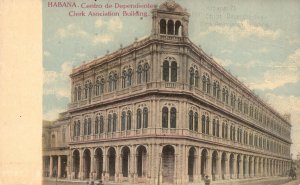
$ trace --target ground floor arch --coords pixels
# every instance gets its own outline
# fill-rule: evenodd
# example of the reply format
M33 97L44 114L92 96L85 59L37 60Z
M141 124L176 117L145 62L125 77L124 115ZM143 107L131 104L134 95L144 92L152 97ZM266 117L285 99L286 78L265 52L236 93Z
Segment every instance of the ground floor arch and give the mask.
M129 175L129 163L130 155L130 151L129 147L125 146L126 147L123 147L121 152L122 164L121 162L122 166L122 173L123 177L128 177Z
M111 146L108 150L108 169L109 179L110 181L114 181L115 180L116 160L116 150L112 147Z
M80 164L80 154L78 150L75 150L73 153L73 168L74 178L77 179L79 178Z
M145 177L147 172L147 151L146 147L141 145L142 146L138 146L136 151L137 155L137 173L138 177Z
M84 150L83 155L83 171L84 179L88 179L90 178L91 168L91 153L89 149L85 149L87 150Z
M230 177L231 179L234 178L234 166L235 168L234 163L234 154L231 154L229 160L229 165L230 171L229 169L230 173Z
M193 182L194 180L195 171L196 161L196 149L193 147L192 146L189 150L188 163L188 170L189 182Z
M97 148L95 152L95 158L96 164L95 168L97 169L95 169L96 175L96 179L102 179L103 175L103 152L101 148Z
M227 161L226 156L226 152L223 152L221 156L221 178L224 179L225 179L226 171L226 159Z
M164 146L162 150L162 182L165 183L173 183L174 179L175 165L175 150L173 146L169 145L165 146Z
M210 165L212 165L211 169L212 179L214 181L216 180L217 170L218 159L218 155L217 151L214 151L212 154L212 162L211 160L212 164Z
M208 159L208 153L207 149L203 149L201 153L201 175L203 179L204 179L207 174L207 167L208 163L207 165Z

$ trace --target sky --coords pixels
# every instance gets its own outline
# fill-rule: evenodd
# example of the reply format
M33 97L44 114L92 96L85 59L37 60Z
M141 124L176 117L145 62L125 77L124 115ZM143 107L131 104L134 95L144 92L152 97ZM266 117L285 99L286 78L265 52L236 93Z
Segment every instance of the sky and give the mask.
M254 0L250 1L234 0L175 0L190 13L189 28L189 39L200 47L247 86L262 99L280 113L290 113L292 125L292 147L293 159L300 151L300 47L300 1L292 0L281 1L277 0L268 0L264 1ZM143 38L150 35L152 22L151 9L147 8L131 9L116 8L114 3L124 4L160 4L165 1L155 0L121 0L117 1L99 0L71 0L67 2L76 2L77 7L48 7L49 2L56 2L45 0L43 6L43 120L55 120L60 112L66 111L70 100L71 85L69 76L72 68L88 62L107 53L119 49L121 44L125 46L131 44L137 38ZM121 16L69 16L70 11L83 12L87 14L91 11L95 12L110 11L119 12ZM148 14L139 16L122 16L123 11L138 11ZM82 3L102 5L102 8L81 8ZM105 4L111 4L114 8L105 8Z

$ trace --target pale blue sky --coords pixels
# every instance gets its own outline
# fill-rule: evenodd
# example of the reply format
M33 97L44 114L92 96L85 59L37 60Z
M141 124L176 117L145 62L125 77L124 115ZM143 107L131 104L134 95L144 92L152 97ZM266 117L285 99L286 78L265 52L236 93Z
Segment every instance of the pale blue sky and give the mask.
M189 36L194 43L201 46L205 52L212 55L216 60L253 90L277 110L281 113L288 112L292 113L292 121L293 129L292 136L294 144L292 148L293 153L300 152L300 137L295 134L300 132L300 15L300 1L293 0L282 1L278 0L254 1L230 0L225 1L217 0L191 0L187 1L177 0L190 13ZM87 12L93 9L69 8L47 8L48 1L43 1L43 18L44 84L43 107L44 119L54 120L58 113L67 109L70 96L70 81L68 75L73 66L77 66L94 58L105 54L107 50L111 52L117 50L122 43L124 47L133 42L136 37L140 38L150 34L152 21L150 11L146 9L138 9L142 11L147 11L149 16L145 17L72 17L68 16L69 11L73 9L79 11L83 10ZM159 4L165 1L127 0L112 1L104 0L99 0L95 3L102 4L118 2L123 4L134 3L144 3ZM79 5L83 2L94 4L94 0L75 1ZM97 9L100 11L108 9ZM124 10L116 10L121 12Z

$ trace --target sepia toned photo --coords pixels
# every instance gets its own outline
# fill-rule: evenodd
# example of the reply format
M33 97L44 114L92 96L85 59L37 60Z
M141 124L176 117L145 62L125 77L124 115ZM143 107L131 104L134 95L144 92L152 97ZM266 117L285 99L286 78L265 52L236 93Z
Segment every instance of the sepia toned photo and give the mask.
M291 0L287 1L195 0L114 0L76 0L64 1L46 0L42 2L43 64L43 103L42 140L42 184L47 185L220 185L299 185L300 153L300 55L300 27L299 2Z

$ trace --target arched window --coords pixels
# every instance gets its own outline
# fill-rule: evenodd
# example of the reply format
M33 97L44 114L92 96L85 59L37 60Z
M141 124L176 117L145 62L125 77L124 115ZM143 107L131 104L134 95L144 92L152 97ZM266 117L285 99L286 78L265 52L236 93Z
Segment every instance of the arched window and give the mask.
M174 58L172 57L169 57L165 58L165 59L163 63L163 80L169 82L171 79L171 82L176 82L177 80L177 64ZM170 69L170 65L171 63L171 67Z
M226 104L228 104L228 98L229 96L227 88L226 90L226 94L225 92L226 98Z
M84 135L87 135L88 125L86 117L84 120Z
M163 107L162 112L162 128L168 128L168 108L167 107Z
M150 81L150 67L148 63L145 63L144 66L144 82L146 82L146 83Z
M168 82L169 80L169 61L166 61L166 59L163 63L163 80Z
M176 108L174 107L172 107L170 113L171 113L170 118L170 127L172 128L176 128Z
M126 112L124 111L122 112L121 121L121 131L124 131L125 130L126 120Z
M218 118L216 121L216 136L219 137L219 130L220 126Z
M207 75L207 85L206 83L207 87L207 93L210 94L210 88L211 84L210 83L210 79Z
M220 99L220 93L221 89L220 91L220 86L218 81L216 81L216 95L217 99Z
M100 116L100 133L103 133L104 131L104 120L103 116Z
M222 126L222 138L225 138L225 123L223 121Z
M88 85L88 81L87 83L86 81L84 90L85 94L84 92L84 98L87 99L88 95L88 88L89 90Z
M142 118L142 114L141 109L138 109L137 112L137 129L140 129L141 127Z
M81 100L81 86L78 86L78 100Z
M225 127L225 137L227 140L228 136L228 124L226 122Z
M194 131L198 132L198 114L199 113L195 112L194 117Z
M142 67L140 64L137 69L137 84L141 84L142 82Z
M205 74L205 76L204 74L202 78L203 84L203 91L209 94L210 92L210 80L207 74Z
M181 26L181 22L180 21L176 21L175 24L175 35L177 35L181 36L181 29L180 31Z
M242 132L243 132L241 128L240 131L240 137L239 135L240 141L238 142L242 143Z
M143 128L148 128L148 109L145 107L143 110Z
M110 73L109 78L109 92L111 92L115 89L113 88L114 86L114 78L113 73Z
M194 69L192 66L190 69L190 85L193 86L194 84L194 80L195 76L194 78L195 72L194 74Z
M100 81L98 77L96 81L95 95L98 96L100 95Z
M110 113L108 116L108 132L112 132L112 116Z
M73 135L75 138L76 134L76 128L77 124L76 126L76 121L74 121L73 130Z
M78 94L78 88L76 86L74 89L74 94L73 92L74 97L73 101L74 100L75 103L78 99L77 96L78 96L77 92Z
M97 78L96 83L96 96L98 96L102 94L103 94L104 90L104 79L103 78L99 79L101 78Z
M206 129L206 122L205 115L202 115L202 133L205 133Z
M77 125L76 121L74 121L73 130L73 136L76 137L77 135Z
M216 121L217 120L213 119L212 128L213 126L212 130L213 132L213 136L216 136Z
M231 105L234 109L235 108L236 100L236 96L234 92L232 92L231 95Z
M98 134L99 132L99 121L100 121L98 116L96 116L95 121L95 134Z
M75 135L80 136L81 135L80 130L80 124L81 126L80 121L79 119L77 122L77 134Z
M132 70L133 69L129 68L127 74L127 85L129 88L132 84Z
M209 126L210 128L209 121L210 123L209 117L210 116L206 116L206 134L209 134L209 128L210 130Z
M195 72L195 87L199 88L197 87L199 87L199 74L197 70Z
M117 115L115 112L113 115L113 132L116 132L117 122Z
M213 83L213 97L216 97L217 95L217 85L215 80Z
M233 126L231 124L230 129L230 140L233 140Z
M92 86L93 86L91 82L91 80L90 82L89 80L85 82L85 96L84 94L85 99L89 99L88 98L90 99L91 98L92 90Z
M177 64L174 60L171 64L171 82L176 82L177 80Z
M126 70L123 70L122 75L122 88L126 88L127 74Z
M131 115L132 115L130 110L128 110L127 113L127 130L131 130L131 118L132 120Z
M189 112L189 130L193 130L193 112L191 109Z
M225 88L223 86L222 93L222 102L225 102Z
M233 141L237 140L236 139L236 130L234 125L233 127Z
M91 118L88 118L88 135L91 135Z
M167 24L167 34L170 35L174 35L174 22L171 20L169 20Z
M166 34L166 22L163 18L161 21L160 19L160 34Z

